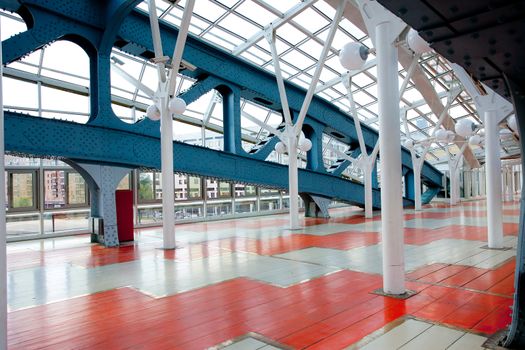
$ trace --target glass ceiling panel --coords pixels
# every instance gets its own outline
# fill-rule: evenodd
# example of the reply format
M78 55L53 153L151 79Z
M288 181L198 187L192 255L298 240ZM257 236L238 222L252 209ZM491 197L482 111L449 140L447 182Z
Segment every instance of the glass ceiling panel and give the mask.
M196 2L190 26L191 33L231 53L249 39L282 18L283 14L298 6L305 6L309 4L298 0L200 0ZM318 0L278 28L276 44L283 76L290 81L303 87L308 88L327 35L329 26L336 10L324 0ZM44 75L85 87L90 83L87 57L82 58L82 50L69 42L58 42L45 50L41 66L41 52L36 52L8 66L11 68ZM317 94L346 112L350 111L346 88L340 82L333 81L346 72L341 66L337 55L340 48L348 42L358 40L370 48L372 44L368 35L344 17L339 24L328 58L320 77L320 84L330 82L334 85ZM352 77L352 90L358 116L372 127L377 128L378 116L376 66ZM409 107L416 103L418 107L409 110L407 116L410 121L411 137L420 138L432 131L437 119L418 91L410 81L400 103L400 107ZM431 85L440 96L443 105L447 102L446 92L456 79L446 61L434 52L422 55L419 65L431 81ZM142 118L150 99L112 71L112 93L129 101L129 106L134 106L133 115ZM113 54L125 63L125 70L155 91L158 75L153 65L115 50ZM262 35L259 41L240 54L241 58L269 71L274 71L269 45ZM455 119L468 118L480 123L468 93L462 92L448 112ZM182 0L174 4L164 1L157 0L158 14L166 22L179 26L186 1ZM27 29L25 25L17 15L0 12L3 21L2 40ZM283 117L261 107L245 101L244 111L275 126L279 124ZM201 121L214 96L207 94L187 108L187 116ZM446 162L446 155L441 146L435 148L427 157L432 162ZM12 79L6 83L13 87L23 83L30 100L36 85ZM9 100L20 107L33 108L36 104L12 95ZM209 121L219 126L222 118L218 100ZM177 90L182 91L190 87L194 80L181 77ZM259 136L266 133L248 123L250 133L254 132ZM125 112L125 107L114 105L119 115L130 114ZM147 12L149 6L143 1L137 8ZM57 61L67 51L68 58L73 54L73 59ZM399 64L400 84L406 73ZM184 127L178 125L177 134L183 133ZM372 53L368 60L376 59ZM509 150L515 146L510 143ZM187 130L196 130L194 126Z

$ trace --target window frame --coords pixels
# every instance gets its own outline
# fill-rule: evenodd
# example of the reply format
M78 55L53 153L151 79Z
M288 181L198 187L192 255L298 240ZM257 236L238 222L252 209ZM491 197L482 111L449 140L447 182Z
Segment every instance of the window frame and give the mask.
M39 210L39 206L38 181L38 170L34 169L6 169L5 172L6 172L7 198L7 213L24 212L30 212ZM16 174L32 174L32 205L25 207L13 207L13 185L12 176Z

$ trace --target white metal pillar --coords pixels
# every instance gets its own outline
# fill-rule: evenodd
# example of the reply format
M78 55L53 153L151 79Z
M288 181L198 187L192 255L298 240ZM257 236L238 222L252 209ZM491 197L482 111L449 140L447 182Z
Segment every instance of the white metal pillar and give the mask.
M479 196L483 196L483 198L486 194L486 170L485 165L482 169L481 167L479 174L478 179Z
M506 197L506 201L513 201L514 197L514 173L512 165L511 165L507 167L507 186Z
M463 172L463 179L464 197L465 199L469 199L473 194L472 193L473 185L474 181L472 181L473 175L474 170L467 170Z
M511 182L510 171L509 166L506 166L502 168L503 186L503 192L504 196L503 197L505 202L507 202L512 201L511 186Z
M173 150L173 108L170 112L169 105L170 98L175 98L176 80L187 36L192 13L194 8L195 0L189 0L186 2L172 58L172 67L170 71L166 70L166 61L168 57L164 56L155 0L149 0L148 3L151 30L159 81L158 89L156 95L159 101L158 107L161 117L161 166L163 222L163 249L172 249L176 248L175 236L174 191Z
M397 69L398 61L397 49L391 40L391 34L394 30L391 21L386 21L376 24L376 46L378 77L379 131L379 136L381 160L381 174L389 174L381 177L381 205L382 227L383 273L383 291L388 294L405 294L404 247L404 242L402 212L402 192L401 188L402 180L401 154L399 124L399 96L398 73Z
M372 180L372 175L374 166L372 162L371 162L366 159L365 164L363 168L364 178L365 204L365 218L373 218L373 203Z
M162 190L163 226L163 249L174 249L176 246L175 233L174 182L173 143L173 121L172 116L167 107L168 101L161 97L161 168Z
M503 248L502 212L502 204L501 167L499 133L498 120L496 111L488 109L485 113L485 155L487 206L488 232L488 244L489 248Z
M290 223L290 229L295 230L299 228L299 224L298 189L298 180L297 137L293 132L288 133L287 145L289 160L289 207L290 213L289 217Z
M449 165L450 171L450 205L456 205L458 201L458 195L457 186L458 188L457 170L453 160Z
M472 196L474 197L478 197L480 194L479 183L480 185L479 177L480 179L480 173L478 169L473 169L472 172L471 176L472 178Z
M424 160L423 158L417 159L417 157L413 155L412 160L414 176L414 189L415 209L416 211L420 211L422 210L421 187L421 173L422 167Z
M6 214L5 210L6 206L5 199L5 170L4 147L4 121L3 98L3 86L2 84L3 76L2 47L2 43L0 40L0 305L1 309L0 314L0 350L7 350L7 275L6 252ZM0 34L1 32L1 23L0 25Z

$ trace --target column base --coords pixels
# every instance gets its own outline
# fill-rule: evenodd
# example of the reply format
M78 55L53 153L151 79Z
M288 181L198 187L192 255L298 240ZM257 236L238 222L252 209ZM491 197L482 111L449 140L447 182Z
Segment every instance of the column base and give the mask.
M172 248L158 247L154 249L168 251L180 249L186 247L183 245L176 245L176 246Z
M406 290L404 293L400 294L393 294L387 293L381 288L374 290L369 293L383 296L390 297L403 300L407 299L417 294L418 294L418 292L411 290Z
M511 247L506 247L496 248L492 248L487 245L485 245L479 248L489 250L494 250L505 251L510 250L513 248Z

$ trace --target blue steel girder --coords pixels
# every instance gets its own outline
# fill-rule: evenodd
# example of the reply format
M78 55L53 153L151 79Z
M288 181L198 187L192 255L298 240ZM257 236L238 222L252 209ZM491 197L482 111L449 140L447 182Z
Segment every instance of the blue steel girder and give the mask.
M187 39L183 57L187 61L199 68L195 72L185 72L195 77L213 75L223 80L242 87L242 97L277 111L281 110L279 94L277 89L275 76L269 72L212 45L206 43L202 40L191 35ZM322 98L314 97L308 111L309 116L318 122L337 130L352 140L358 141L352 118L335 106ZM153 48L148 18L145 14L140 11L136 10L127 17L122 25L119 35L122 40L118 45L126 52L125 45L131 43L138 45L146 50L145 56L151 55ZM296 112L300 110L305 96L305 90L295 84L286 82L286 87L290 108ZM178 32L176 27L164 22L161 26L161 33L165 52L170 54L173 50ZM378 137L377 132L366 126L362 126L366 145L372 148Z
M28 154L40 157L57 157L82 162L132 167L160 168L160 143L158 138L113 129L58 120L39 118L6 111L5 116L5 151L20 154ZM287 166L178 142L174 142L174 171L213 177L238 182L285 189L288 184L288 171ZM362 206L364 202L364 193L362 184L331 175L303 169L299 169L299 191L339 200ZM373 196L375 208L380 206L380 191L375 189ZM407 206L413 203L409 200L404 200Z
M88 54L95 53L95 49L103 32L99 29L81 24L70 18L65 18L57 14L36 8L32 8L30 13L34 21L34 26L26 31L13 36L3 42L3 60L4 64L8 64L21 58L33 52L54 41L61 39L67 39L75 42L81 46Z
M14 12L18 12L21 7L21 5L18 0L0 0L0 8L7 11Z
M277 111L281 110L281 105L274 75L225 51L206 43L202 40L190 35L187 40L184 52L183 58L198 68L195 72L187 72L195 77L204 76L214 76L230 83L242 86L241 91L242 97ZM321 98L314 96L308 111L308 118L338 132L344 136L346 142L353 143L358 141L357 135L353 119L334 105ZM119 35L122 40L121 46L127 43L133 43L153 52L153 46L149 28L148 17L142 11L134 10L123 23ZM290 109L296 112L300 110L305 94L304 89L292 83L285 82ZM161 34L166 52L172 52L178 32L177 28L164 22L161 27ZM441 183L441 173L429 164L425 163L422 173L423 179L439 187ZM363 135L367 148L373 148L378 139L378 135L376 131L366 125L362 125ZM402 148L402 159L403 165L412 169L409 150Z
M98 7L86 0L74 2L61 0L35 1L22 0L26 19L30 12L32 29L5 41L4 62L10 62L55 40L64 39L74 41L86 50L91 62L91 116L88 124L92 126L118 130L156 138L159 136L158 124L147 120L131 124L124 123L112 112L111 104L110 62L107 51L100 49L113 40L118 24L106 27L113 13L117 17L115 23L122 23L115 43L125 51L146 57L153 51L148 16L137 10L126 16L137 1L114 0ZM226 150L247 157L240 146L240 96L279 111L280 106L275 77L261 68L237 58L197 38L189 36L183 58L199 68L193 72L187 71L185 73L198 79L197 83L181 95L188 104L215 87L225 95L231 90L225 106L225 136ZM347 143L357 143L357 136L352 118L322 98L314 97L305 122L305 131L317 137L312 140L315 146L309 154L309 168L318 172L325 172L320 156L323 149L319 144L323 130L331 131L337 130ZM305 94L304 89L286 82L289 100L293 115L297 115ZM163 23L161 30L166 51L171 53L177 36L177 28ZM441 173L426 163L423 170L423 177L436 186L441 185ZM365 143L370 150L377 140L377 132L363 125ZM272 150L276 140L272 140L252 157L262 161ZM403 149L403 166L412 169L409 152Z

